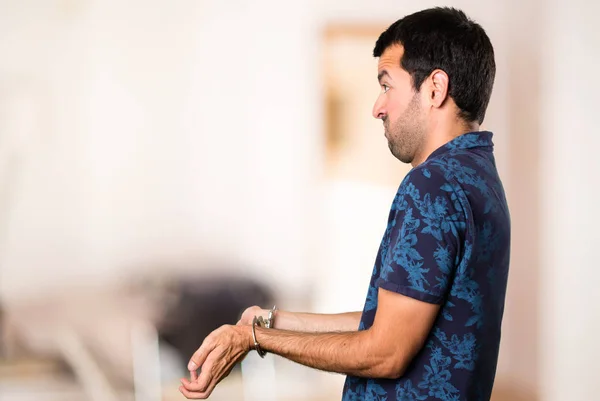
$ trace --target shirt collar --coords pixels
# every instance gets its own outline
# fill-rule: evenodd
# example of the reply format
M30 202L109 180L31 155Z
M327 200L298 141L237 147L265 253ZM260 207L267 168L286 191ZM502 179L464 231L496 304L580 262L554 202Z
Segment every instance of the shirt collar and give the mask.
M449 151L457 149L470 149L479 148L491 152L494 145L492 139L493 133L488 131L478 131L474 132L470 132L457 137L440 147L430 154L427 160L437 157Z

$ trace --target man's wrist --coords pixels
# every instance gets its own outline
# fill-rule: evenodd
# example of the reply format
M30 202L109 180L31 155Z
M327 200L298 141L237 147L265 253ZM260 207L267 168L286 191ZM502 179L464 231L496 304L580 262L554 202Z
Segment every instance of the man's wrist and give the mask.
M254 341L252 331L252 325L245 325L243 326L234 326L239 328L240 329L242 333L241 333L245 342L246 350L250 351L255 349Z

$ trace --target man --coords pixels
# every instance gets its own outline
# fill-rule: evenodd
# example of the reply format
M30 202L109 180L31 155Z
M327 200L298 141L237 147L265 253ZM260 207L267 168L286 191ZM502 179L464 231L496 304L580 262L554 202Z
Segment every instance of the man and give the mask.
M378 58L378 79L382 90L373 109L374 117L382 120L391 152L398 159L414 166L399 187L391 208L388 223L376 260L363 311L336 315L305 314L275 311L274 328L258 328L254 316L266 317L268 311L256 307L248 308L237 326L224 326L210 334L190 360L191 381L183 378L180 390L187 398L207 398L214 387L249 350L271 352L313 368L347 374L342 400L489 400L496 369L509 261L510 219L502 185L497 173L493 153L492 132L479 132L491 94L495 72L493 47L483 29L457 9L435 8L409 15L393 24L378 38L373 55Z

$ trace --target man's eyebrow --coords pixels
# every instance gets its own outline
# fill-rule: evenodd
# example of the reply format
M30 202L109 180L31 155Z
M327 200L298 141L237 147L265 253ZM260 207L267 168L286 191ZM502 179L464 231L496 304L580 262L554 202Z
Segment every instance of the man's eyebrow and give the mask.
M378 75L378 81L381 82L382 78L385 76L389 77L389 73L385 70L382 70Z

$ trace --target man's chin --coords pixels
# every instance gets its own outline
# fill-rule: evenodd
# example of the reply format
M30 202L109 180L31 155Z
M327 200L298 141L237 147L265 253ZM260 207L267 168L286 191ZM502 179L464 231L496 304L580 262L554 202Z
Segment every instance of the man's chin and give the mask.
M411 155L402 154L401 152L395 150L391 142L388 142L388 146L392 155L400 161L406 164L411 164L414 159L415 158Z

